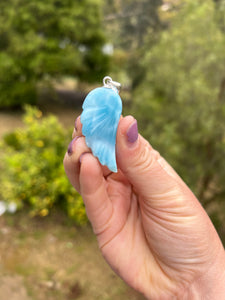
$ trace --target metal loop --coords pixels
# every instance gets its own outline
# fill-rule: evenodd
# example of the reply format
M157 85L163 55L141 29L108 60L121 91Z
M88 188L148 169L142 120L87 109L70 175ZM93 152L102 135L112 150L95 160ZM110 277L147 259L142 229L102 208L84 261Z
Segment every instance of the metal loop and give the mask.
M119 82L113 81L111 77L107 76L106 75L103 79L103 83L104 87L109 88L110 88L117 91L118 93L121 87L121 84Z

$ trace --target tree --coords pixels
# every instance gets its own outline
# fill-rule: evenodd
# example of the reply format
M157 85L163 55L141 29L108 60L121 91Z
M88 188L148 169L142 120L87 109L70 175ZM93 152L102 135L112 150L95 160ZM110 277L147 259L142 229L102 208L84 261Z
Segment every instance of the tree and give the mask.
M88 81L99 80L107 70L108 64L108 56L103 53L102 48L106 41L102 27L101 0L94 0L76 1L66 0L62 1L58 0L15 0L4 1L0 0L0 106L16 105L25 102L35 103L37 83L54 78L60 78L66 75L70 75L75 76L79 79Z
M225 31L225 0L214 0L216 4L216 7L218 11L217 18L219 22L220 26L224 33Z
M105 6L105 15L106 13L105 22L107 23L111 23L111 29L117 37L117 39L114 39L116 46L128 50L136 49L142 46L147 32L152 28L152 30L156 30L159 27L160 23L157 10L160 5L162 4L162 0L155 0L151 1L145 0L137 1L133 0L119 1L115 1L107 0Z
M224 182L225 178L225 55L225 37L216 19L214 3L210 0L205 1L185 0L177 13L171 21L170 27L161 34L160 41L149 52L147 43L145 46L146 54L142 61L146 71L145 78L135 92L133 110L138 119L140 129L149 140L174 167L193 190L202 202L212 213L216 209L225 215L225 208L224 204L225 190Z
M143 70L139 62L141 57L143 56L143 46L147 35L151 41L153 45L158 32L162 26L158 14L158 9L162 3L162 0L127 0L123 1L119 0L106 0L104 7L104 12L105 16L104 21L107 32L114 46L115 50L114 56L115 60L115 65L117 65L117 59L120 70L122 65L128 75L131 86L136 86L138 82L140 82L142 78ZM122 71L118 71L119 74Z

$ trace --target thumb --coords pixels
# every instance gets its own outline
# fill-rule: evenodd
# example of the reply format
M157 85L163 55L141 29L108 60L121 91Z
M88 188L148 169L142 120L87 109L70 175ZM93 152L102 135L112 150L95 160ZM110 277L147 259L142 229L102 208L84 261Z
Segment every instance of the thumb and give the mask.
M137 121L131 116L127 116L120 121L118 129L117 140L117 156L118 166L133 186L135 191L141 196L157 200L157 201L162 198L180 195L181 189L189 190L178 175L173 169L147 141L140 135L138 133Z

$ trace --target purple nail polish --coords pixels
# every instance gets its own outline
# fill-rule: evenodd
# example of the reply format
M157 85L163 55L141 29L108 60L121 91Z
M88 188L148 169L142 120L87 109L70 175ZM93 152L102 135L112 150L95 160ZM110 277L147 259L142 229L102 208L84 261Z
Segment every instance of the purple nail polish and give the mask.
M70 143L68 147L68 148L67 152L69 156L72 155L73 151L73 145L75 141L80 137L78 136L76 136Z
M138 130L137 121L135 120L136 121L132 123L132 125L128 128L127 133L127 139L129 143L133 143L137 140L138 136Z

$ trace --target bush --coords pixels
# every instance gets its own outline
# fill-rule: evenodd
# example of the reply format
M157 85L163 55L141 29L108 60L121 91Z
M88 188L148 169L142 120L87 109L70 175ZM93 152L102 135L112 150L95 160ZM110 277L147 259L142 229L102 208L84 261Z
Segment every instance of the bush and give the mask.
M25 127L22 129L18 129L11 133L5 136L0 148L2 153L0 178L1 182L0 191L1 199L8 203L15 203L18 209L28 208L31 216L47 216L54 206L62 208L69 216L75 220L77 224L82 224L86 222L85 210L81 196L75 191L69 182L65 174L63 166L63 159L65 151L65 146L69 141L69 135L63 129L56 117L52 116L42 118L42 113L38 109L27 106L24 118Z

